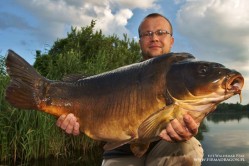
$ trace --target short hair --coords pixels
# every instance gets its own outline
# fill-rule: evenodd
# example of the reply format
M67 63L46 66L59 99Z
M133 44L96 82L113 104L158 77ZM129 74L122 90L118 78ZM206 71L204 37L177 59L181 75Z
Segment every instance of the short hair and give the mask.
M162 15L158 13L152 13L148 15L147 15L140 24L138 28L138 33L140 36L140 31L141 25L144 21L145 19L149 18L162 17L169 23L171 30L171 34L173 37L173 28L171 22L170 23L169 19Z

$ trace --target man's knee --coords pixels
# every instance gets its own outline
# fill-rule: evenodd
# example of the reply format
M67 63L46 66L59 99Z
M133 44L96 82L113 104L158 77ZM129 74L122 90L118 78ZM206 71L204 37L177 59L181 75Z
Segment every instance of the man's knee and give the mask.
M203 150L201 145L200 142L193 137L189 140L184 142L176 143L170 143L163 140L157 143L157 144L151 151L148 155L146 159L146 165L151 166L176 165L188 165L188 166L192 165L196 166L201 165L201 160L203 157Z

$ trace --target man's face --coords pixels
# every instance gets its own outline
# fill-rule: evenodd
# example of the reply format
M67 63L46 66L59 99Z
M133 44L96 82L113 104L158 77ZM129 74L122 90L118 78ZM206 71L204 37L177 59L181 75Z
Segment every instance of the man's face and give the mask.
M174 42L174 38L169 34L160 35L160 36L154 33L152 36L142 36L139 41L140 46L142 53L144 59L148 59L154 57L159 56L166 53L169 53ZM153 32L160 30L167 31L170 33L172 33L172 31L170 25L167 20L166 20L162 17L154 17L152 18L148 18L143 21L140 27L140 34L142 34L150 31Z

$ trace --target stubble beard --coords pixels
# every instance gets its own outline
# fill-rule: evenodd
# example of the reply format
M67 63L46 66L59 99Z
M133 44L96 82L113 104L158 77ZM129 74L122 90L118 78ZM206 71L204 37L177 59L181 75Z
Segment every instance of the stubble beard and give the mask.
M161 52L157 54L152 54L149 52L141 52L144 60L145 60L156 57L161 56L163 53L163 51L159 51Z

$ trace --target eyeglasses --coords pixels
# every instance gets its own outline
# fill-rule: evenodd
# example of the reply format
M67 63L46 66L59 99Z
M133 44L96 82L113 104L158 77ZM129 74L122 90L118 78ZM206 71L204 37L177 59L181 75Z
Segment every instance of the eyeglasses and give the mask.
M159 30L152 32L153 31L148 31L140 34L139 36L140 38L144 37L148 38L153 36L154 34L158 36L164 36L168 34L172 36L172 34L166 30Z

